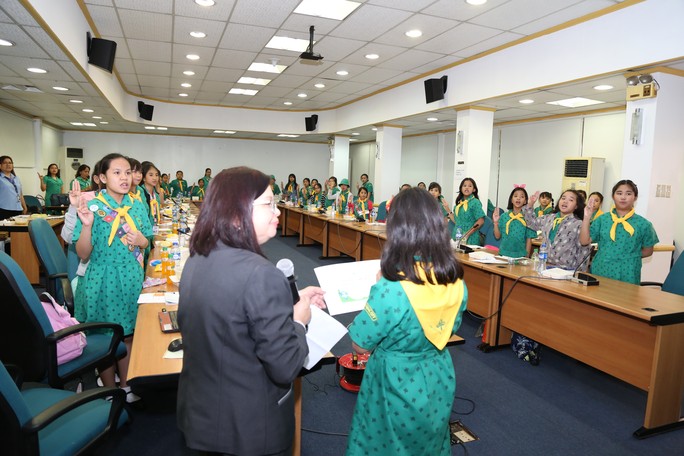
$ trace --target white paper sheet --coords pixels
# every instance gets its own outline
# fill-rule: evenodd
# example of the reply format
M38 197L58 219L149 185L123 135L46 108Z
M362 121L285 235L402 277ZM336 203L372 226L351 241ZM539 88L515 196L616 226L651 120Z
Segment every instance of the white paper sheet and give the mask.
M346 327L318 307L311 306L312 317L308 327L307 338L307 342L309 349L309 354L305 360L304 367L309 370L317 364L347 332Z
M319 267L314 269L321 288L326 292L325 299L330 315L337 315L362 310L367 302L371 286L376 283L376 275L380 268L380 260L350 262Z

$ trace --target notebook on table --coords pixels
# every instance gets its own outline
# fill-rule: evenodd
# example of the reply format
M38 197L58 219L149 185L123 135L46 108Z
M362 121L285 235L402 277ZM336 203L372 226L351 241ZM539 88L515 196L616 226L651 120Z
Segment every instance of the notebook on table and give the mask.
M158 313L161 331L165 333L173 333L180 332L178 325L177 318L177 311L168 311L164 309Z

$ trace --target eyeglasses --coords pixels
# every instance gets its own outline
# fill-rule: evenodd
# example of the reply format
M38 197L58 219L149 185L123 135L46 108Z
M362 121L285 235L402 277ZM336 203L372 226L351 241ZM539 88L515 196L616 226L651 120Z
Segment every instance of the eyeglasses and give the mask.
M268 202L258 202L254 201L252 206L270 206L271 211L275 214L276 212L277 214L277 202L274 200L272 200Z

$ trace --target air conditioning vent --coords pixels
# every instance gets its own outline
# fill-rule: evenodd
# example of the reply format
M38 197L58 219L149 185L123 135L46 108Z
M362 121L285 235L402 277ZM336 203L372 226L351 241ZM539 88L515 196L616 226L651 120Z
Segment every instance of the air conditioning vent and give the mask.
M576 158L567 158L565 159L562 183L563 190L569 189L584 190L588 194L594 191L603 191L603 183L605 163L605 158L587 157L580 157Z
M565 162L565 168L564 177L571 177L586 178L588 175L589 161L586 159L567 159Z

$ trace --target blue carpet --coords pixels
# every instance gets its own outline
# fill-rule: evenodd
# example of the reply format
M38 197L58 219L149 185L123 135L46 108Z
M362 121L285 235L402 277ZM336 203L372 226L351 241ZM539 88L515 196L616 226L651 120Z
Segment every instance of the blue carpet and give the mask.
M460 420L481 439L452 449L452 455L604 455L608 456L684 455L684 430L664 434L640 441L632 437L632 432L642 425L646 402L646 393L550 349L542 348L540 365L535 367L517 359L508 347L487 354L476 349L480 339L473 337L480 322L474 316L466 315L459 334L466 339L466 344L450 348L456 370L457 386L452 418ZM302 456L339 456L344 454L349 426L357 395L341 390L334 365L327 365L305 377L303 383L303 417ZM118 455L122 454L171 456L196 454L184 446L183 439L175 424L175 393L174 384L140 392L144 399L132 412L135 421L97 454ZM318 284L312 268L338 261L352 261L348 258L320 260L321 246L296 247L297 238L276 238L264 245L264 252L273 262L286 257L293 261L300 288ZM344 337L332 350L338 357L351 351L349 337ZM346 326L353 318L353 313L336 317Z

